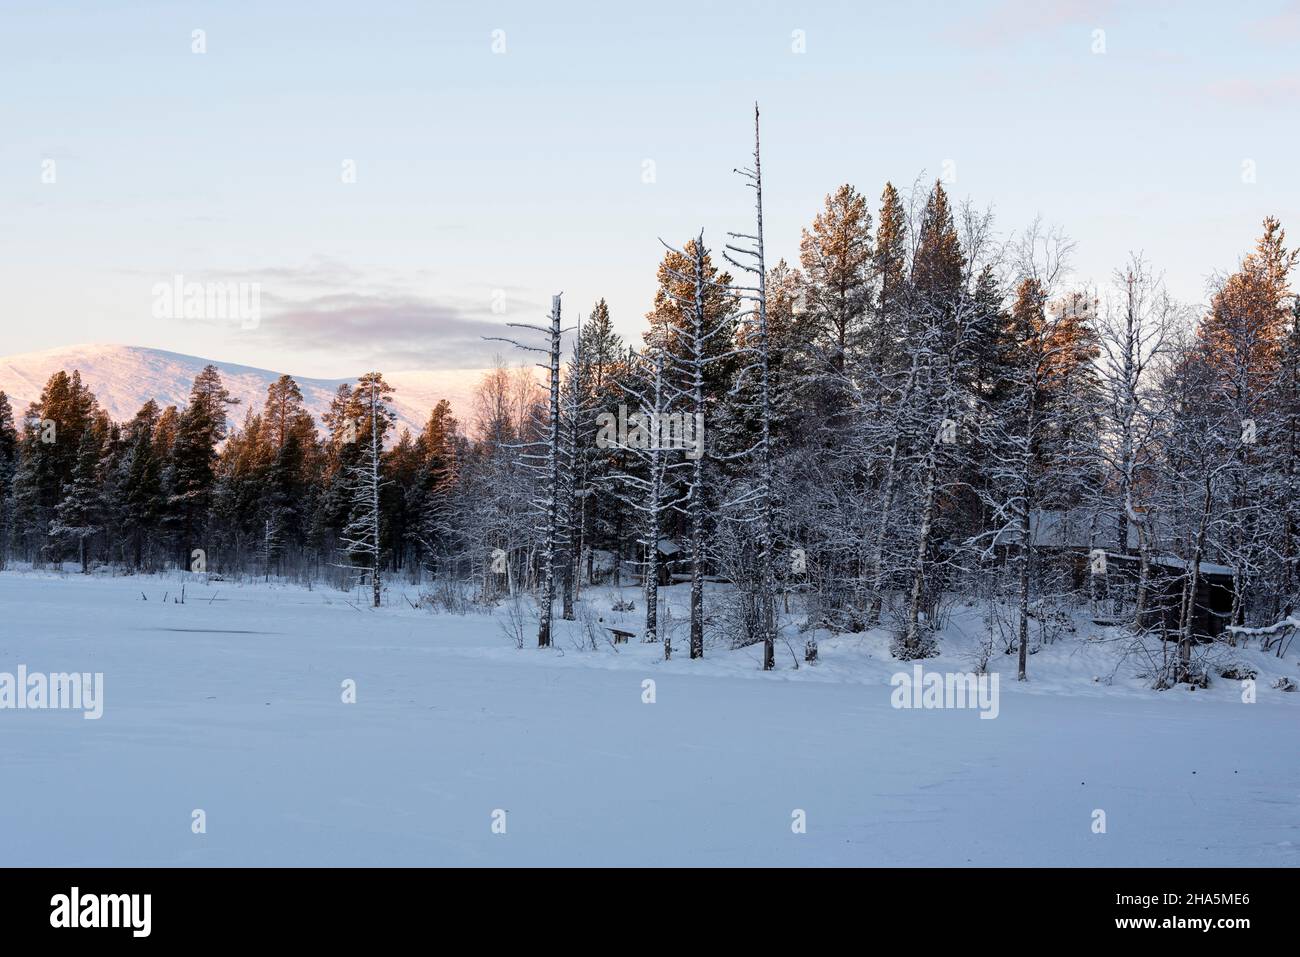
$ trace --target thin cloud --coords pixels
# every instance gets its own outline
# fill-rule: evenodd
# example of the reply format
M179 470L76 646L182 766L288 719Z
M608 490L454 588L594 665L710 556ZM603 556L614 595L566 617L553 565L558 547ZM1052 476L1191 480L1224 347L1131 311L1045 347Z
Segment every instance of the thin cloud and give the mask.
M1252 20L1246 26L1247 32L1255 39L1270 43L1287 42L1300 39L1300 0L1292 0L1274 14Z
M326 358L333 362L344 360L351 366L386 370L483 368L501 346L484 341L485 336L502 335L507 321L532 321L542 314L543 309L518 288L484 288L481 299L431 296L412 290L412 276L361 270L327 257L316 257L301 265L238 270L184 275L187 282L253 283L258 287L259 318L250 328L219 317L189 320L227 328L246 345L271 348L300 362L304 358ZM431 275L422 270L419 277L427 287Z
M485 366L496 348L482 337L500 334L505 316L475 316L458 307L415 297L397 297L363 293L334 293L302 300L284 301L264 295L264 315L258 327L243 334L264 338L282 350L303 354L311 353L356 356L360 364L392 370L412 368L465 368Z
M324 288L337 289L348 284L362 282L364 277L360 271L335 259L324 257L314 257L301 266L271 267L251 270L246 273L247 280L271 284L289 285L304 288Z
M987 12L960 22L953 30L954 36L970 45L989 45L1015 42L1068 26L1099 28L1106 26L1100 20L1108 15L1116 8L1112 0L1004 0Z
M1300 95L1300 74L1288 74L1270 78L1242 78L1209 84L1205 88L1206 93L1212 97L1237 107L1247 107L1254 106L1262 108L1294 104Z

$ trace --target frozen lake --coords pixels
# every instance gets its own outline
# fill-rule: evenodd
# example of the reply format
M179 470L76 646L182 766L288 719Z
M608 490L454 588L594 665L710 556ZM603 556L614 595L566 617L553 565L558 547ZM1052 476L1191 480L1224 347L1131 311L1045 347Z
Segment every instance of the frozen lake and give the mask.
M756 651L711 649L706 660L662 662L660 646L634 643L585 653L563 632L554 650L515 649L500 630L501 615L435 615L402 602L376 611L351 607L337 591L280 586L190 583L183 606L162 598L179 590L176 578L99 578L0 572L0 672L103 672L104 717L86 721L78 711L0 710L0 862L14 865L1300 865L1300 695L1269 690L1272 673L1296 672L1295 654L1260 674L1258 702L1244 705L1234 682L1221 680L1208 691L1149 693L1137 681L1091 682L1107 653L1075 638L1032 657L1030 685L1017 687L1012 660L1004 658L998 718L983 721L975 710L899 710L892 707L889 674L911 667L888 659L883 635L824 641L820 665L796 670L783 647L777 673L762 674ZM970 662L957 653L925 663L927 669L966 670ZM206 834L191 831L195 810L205 813ZM1096 810L1105 811L1106 832L1093 833ZM342 701L347 680L355 681L356 703ZM645 679L654 681L654 704L643 703ZM791 828L802 810L807 833Z

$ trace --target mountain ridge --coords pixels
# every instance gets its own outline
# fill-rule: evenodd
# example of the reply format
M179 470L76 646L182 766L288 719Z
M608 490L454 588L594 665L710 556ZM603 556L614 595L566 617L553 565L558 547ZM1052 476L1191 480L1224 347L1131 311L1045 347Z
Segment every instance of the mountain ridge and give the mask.
M265 401L266 387L283 372L160 349L112 343L81 343L47 350L0 356L0 391L7 393L16 418L21 419L29 403L36 400L50 375L62 369L70 374L77 369L103 409L116 421L128 421L149 398L163 405L185 405L195 376L206 364L216 365L230 393L240 400L229 416L238 425L249 406L259 411ZM482 369L400 370L383 374L395 390L392 403L397 416L397 435L405 427L418 434L438 400L447 398L463 430L471 428L474 390L486 370ZM320 427L322 415L340 384L356 380L293 376L303 392L304 403Z

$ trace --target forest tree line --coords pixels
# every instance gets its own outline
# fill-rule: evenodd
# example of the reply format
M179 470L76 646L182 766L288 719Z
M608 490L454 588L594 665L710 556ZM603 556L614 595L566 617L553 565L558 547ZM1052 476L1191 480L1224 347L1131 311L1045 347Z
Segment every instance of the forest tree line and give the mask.
M663 255L642 341L624 342L603 299L584 316L547 393L532 369L499 364L477 387L472 423L459 423L443 400L417 435L395 431L390 388L378 371L340 388L318 424L289 375L271 384L262 407L238 410L214 366L202 370L183 408L147 402L128 422L113 422L75 371L54 373L28 410L15 410L0 392L0 559L139 569L191 568L200 554L207 571L371 583L377 604L387 578L465 583L478 602L552 586L569 619L577 592L598 573L645 588L646 638L659 641L659 583L692 580L691 655L703 654L705 630L732 642L772 641L774 596L799 604L806 625L850 633L887 622L898 658L931 656L947 602L979 594L1000 605L1020 661L1047 630L1051 608L1089 600L1066 551L1037 539L1043 515L1077 526L1068 536L1089 552L1132 557L1137 572L1121 614L1142 623L1151 567L1173 557L1185 563L1186 635L1200 566L1211 561L1233 570L1232 625L1268 624L1289 611L1300 588L1300 302L1289 287L1297 256L1276 219L1265 219L1257 245L1215 282L1204 307L1174 302L1153 265L1134 253L1100 289L1069 285L1071 242L1037 224L1010 239L997 236L991 213L952 202L941 182L905 195L887 183L875 207L852 185L840 186L802 232L797 265L762 263L761 218L754 246L761 282L733 238L709 249L703 232ZM642 440L608 441L600 422L621 408L625 416L702 415L704 456ZM705 577L734 586L704 610Z

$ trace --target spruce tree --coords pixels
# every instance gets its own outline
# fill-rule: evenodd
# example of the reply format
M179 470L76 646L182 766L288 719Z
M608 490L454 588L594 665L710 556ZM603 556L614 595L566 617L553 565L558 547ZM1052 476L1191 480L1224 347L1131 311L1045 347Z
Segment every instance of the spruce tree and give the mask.
M68 374L60 369L49 378L38 400L29 405L23 429L20 458L13 484L14 533L30 559L37 562L48 556L49 527L77 468L78 452L83 434L92 426L96 405L95 397L82 383L78 371Z
M455 520L455 491L459 479L460 439L457 422L448 401L444 399L437 403L416 442L418 465L408 493L408 507L412 523L410 534L418 549L417 554L423 565L436 575L443 574L457 549L457 524Z
M157 404L149 399L126 427L123 441L126 449L120 465L122 475L118 483L117 518L124 538L123 547L134 569L142 569L156 539L158 518L163 514L162 481L163 462L166 452L155 445L160 415Z
M701 658L704 653L704 579L710 556L706 536L717 499L714 460L720 457L713 445L713 435L725 397L732 387L740 353L735 344L738 321L730 274L716 271L701 233L680 250L670 249L659 269L660 285L646 338L648 350L664 356L663 385L668 394L668 406L694 434L694 445L685 451L689 469L680 503L690 544L689 559L691 574L690 619L690 658Z
M12 407L6 394L0 390L0 571L5 567L9 552L13 510L13 481L17 466L19 439L15 424Z
M592 580L595 548L618 548L624 510L615 496L612 474L625 468L624 453L617 449L597 447L596 415L602 412L614 412L626 399L619 386L628 372L627 349L621 337L614 331L607 303L602 299L595 304L581 331L581 352L587 372L580 404L589 408L589 414L579 416L577 439L576 485L579 491L575 561L580 562L585 552L587 565L586 577Z
M216 483L217 447L226 436L226 408L239 402L225 390L217 366L208 365L197 376L192 387L189 402L178 418L169 463L169 483L165 523L173 534L184 566L189 568L195 549L205 532Z
M867 336L871 364L881 375L900 361L899 353L904 345L904 312L909 291L908 272L908 245L906 212L895 186L886 182L881 198L872 264L876 286L875 300Z
M82 434L78 449L77 461L71 481L65 488L64 496L55 509L49 532L56 560L61 560L69 549L76 554L83 573L89 573L90 539L102 530L98 475L100 448L93 431L87 428Z

